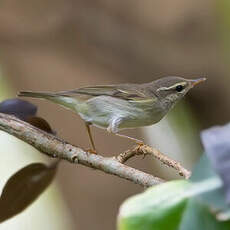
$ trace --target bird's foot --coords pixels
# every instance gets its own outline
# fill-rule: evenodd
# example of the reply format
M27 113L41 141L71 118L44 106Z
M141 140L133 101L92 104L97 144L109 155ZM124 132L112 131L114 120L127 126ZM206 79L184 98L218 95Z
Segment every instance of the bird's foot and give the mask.
M86 149L86 152L92 154L96 154L97 156L97 152L96 149Z
M138 140L136 141L137 147L136 148L137 152L144 152L142 151L141 150L141 146L142 148L145 144L144 141L140 140ZM148 153L142 153L143 157L142 159L144 159L147 154L148 156Z
M135 139L135 143L140 147L144 145L145 144L143 140L141 140Z

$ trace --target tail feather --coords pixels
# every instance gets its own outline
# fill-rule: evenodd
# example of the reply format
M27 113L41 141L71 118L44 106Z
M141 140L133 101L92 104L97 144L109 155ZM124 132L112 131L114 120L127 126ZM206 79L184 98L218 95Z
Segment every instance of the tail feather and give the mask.
M63 106L67 108L76 112L78 112L82 110L80 109L85 109L84 107L84 103L76 98L60 94L61 93L43 92L24 91L22 91L18 93L19 98L20 97L26 97L39 98L46 99L53 102Z
M45 92L41 92L25 91L20 91L18 94L19 97L25 97L40 98L48 98L53 97L56 95L53 93Z

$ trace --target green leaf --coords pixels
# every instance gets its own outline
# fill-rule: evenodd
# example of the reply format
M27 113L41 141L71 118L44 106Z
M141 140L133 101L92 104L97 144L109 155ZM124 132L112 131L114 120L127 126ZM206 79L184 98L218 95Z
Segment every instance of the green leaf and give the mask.
M201 135L201 139L205 149L205 151L212 167L211 167L221 179L223 183L225 202L226 203L230 204L230 173L229 175L230 169L230 144L229 140L230 134L230 123L227 124L223 126L215 126L206 130L202 131Z
M229 215L228 208L224 199L223 184L220 178L212 169L209 161L206 156L203 156L198 164L195 168L191 180L184 180L167 182L149 189L145 192L128 199L121 206L118 219L118 229L121 230L170 230L183 230L194 229L198 230L209 229L230 229L230 221L222 222L218 221L216 217L221 213L225 218Z
M174 181L162 184L149 189L145 192L143 194L137 195L129 199L121 206L119 214L118 223L118 230L142 230L163 229L172 230L177 229L180 223L187 202L187 198L184 192L191 187L190 182L183 180L178 181Z
M230 228L230 222L223 222L217 221L217 220L214 213L211 213L209 207L196 199L190 199L185 210L184 216L183 216L179 230L206 230L204 229L211 230L229 230Z
M201 158L199 162L195 167L193 171L193 173L190 179L190 181L194 182L195 183L200 183L204 184L210 180L215 181L215 186L212 190L208 185L205 192L197 194L197 198L210 207L210 208L218 210L225 210L229 208L226 202L225 197L223 186L223 184L220 178L217 174L213 169L211 165L211 163L207 156L207 155L204 154Z

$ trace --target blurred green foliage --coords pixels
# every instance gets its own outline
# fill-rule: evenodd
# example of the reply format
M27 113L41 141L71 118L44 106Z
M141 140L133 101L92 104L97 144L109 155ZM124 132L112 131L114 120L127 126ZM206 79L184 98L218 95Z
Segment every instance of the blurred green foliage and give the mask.
M11 89L6 78L5 78L1 72L1 68L0 71L0 93L1 91L0 96L0 101L1 101L10 97L12 97L13 93L11 90Z
M222 189L223 185L218 175L214 173L210 165L208 158L203 156L194 170L194 175L189 181L183 180L172 181L151 188L142 194L133 197L124 202L120 209L118 221L118 230L150 230L154 229L161 230L188 230L197 229L195 230L212 229L221 230L230 229L230 221L219 221L218 218L219 213L228 213L230 208L226 204L223 191Z
M222 48L223 52L221 53L225 56L225 60L228 64L230 61L230 20L230 1L228 0L217 0L216 3L217 7L218 23L218 30L219 30L217 34L221 36L220 37L222 42Z

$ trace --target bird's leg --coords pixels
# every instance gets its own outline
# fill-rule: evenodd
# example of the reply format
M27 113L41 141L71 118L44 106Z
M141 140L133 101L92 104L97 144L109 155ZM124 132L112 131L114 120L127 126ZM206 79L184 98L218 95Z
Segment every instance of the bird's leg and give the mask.
M85 122L86 129L89 137L92 148L92 149L89 150L89 152L96 154L97 154L95 146L92 135L90 128L90 123Z
M107 129L108 132L111 133L112 133L120 137L128 139L134 141L136 144L140 145L144 145L144 142L141 140L139 140L135 138L131 137L121 134L118 133L119 129L119 125L121 124L122 120L122 118L115 118L115 120L114 118Z
M113 133L116 135L120 137L128 139L133 141L137 144L140 145L144 145L144 142L143 141L132 137L117 133Z

